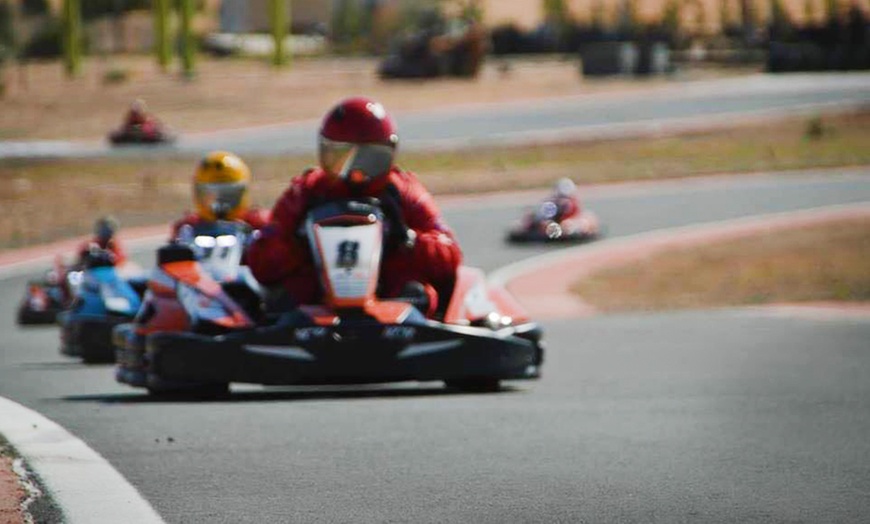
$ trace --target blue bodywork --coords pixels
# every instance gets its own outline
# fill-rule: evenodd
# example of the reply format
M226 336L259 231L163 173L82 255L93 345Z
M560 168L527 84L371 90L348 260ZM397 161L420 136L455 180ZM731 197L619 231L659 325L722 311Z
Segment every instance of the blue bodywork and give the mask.
M74 288L75 297L69 310L65 311L58 316L58 321L61 326L61 352L71 356L79 356L86 362L110 362L114 360L114 353L111 340L112 327L120 323L129 321L135 316L141 305L141 298L130 282L120 276L114 266L99 266L81 271L80 280Z

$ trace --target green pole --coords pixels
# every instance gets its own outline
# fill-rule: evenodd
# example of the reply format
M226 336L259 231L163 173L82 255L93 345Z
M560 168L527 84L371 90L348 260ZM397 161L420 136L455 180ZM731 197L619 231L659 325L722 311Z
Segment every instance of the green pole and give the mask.
M284 39L286 34L287 20L287 5L285 0L269 0L270 15L274 45L274 50L272 62L274 66L279 67L286 63L286 59L284 47Z
M169 27L170 15L170 0L154 0L154 5L155 41L155 50L158 63L163 71L166 71L171 61L172 52Z
M195 9L194 0L181 0L181 54L183 73L185 77L190 78L194 76L195 56L195 39L193 34L192 25Z
M63 6L63 29L62 38L64 65L67 76L72 78L79 75L81 68L81 13L79 0L65 0Z

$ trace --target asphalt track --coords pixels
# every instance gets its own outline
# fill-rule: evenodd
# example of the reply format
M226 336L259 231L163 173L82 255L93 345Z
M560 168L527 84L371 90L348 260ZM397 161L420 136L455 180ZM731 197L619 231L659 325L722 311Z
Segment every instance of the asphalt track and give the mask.
M637 135L669 129L702 128L752 118L814 113L827 109L861 106L870 103L870 73L837 73L833 74L756 75L705 81L675 81L667 85L636 92L590 94L552 100L511 103L469 105L412 113L397 113L403 149L497 145L515 142L540 141ZM102 142L36 141L0 141L0 158L27 157L73 157L201 154L209 150L224 149L248 156L311 152L319 122L309 121L182 136L175 145L155 148L111 148Z
M0 280L0 395L39 411L77 435L111 462L143 495L167 522L806 522L865 522L870 510L870 321L779 317L742 309L650 315L632 315L544 322L550 351L541 382L515 383L502 394L447 394L437 383L357 388L283 388L235 387L230 399L218 402L160 402L114 383L109 366L85 366L59 355L55 328L21 330L13 325L14 307L26 277ZM601 215L613 237L699 223L847 203L870 202L870 169L832 173L739 177L598 190L587 196L588 205ZM449 209L446 216L459 234L469 263L491 270L552 248L505 246L500 240L505 221L518 216L523 203L505 200L495 204Z

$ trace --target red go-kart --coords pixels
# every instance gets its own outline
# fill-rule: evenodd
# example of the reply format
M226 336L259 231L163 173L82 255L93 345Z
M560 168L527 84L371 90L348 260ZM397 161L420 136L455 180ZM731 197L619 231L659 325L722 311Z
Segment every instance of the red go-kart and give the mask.
M130 125L125 125L118 129L111 132L108 137L111 143L115 145L156 144L166 144L174 142L176 137L167 127L155 121L142 124Z
M507 240L514 243L539 242L558 242L577 243L593 240L601 236L601 227L599 219L594 212L587 210L580 210L576 203L566 203L565 199L555 198L550 198L538 204L535 209L528 212L514 226L508 233Z
M382 251L384 216L377 201L347 201L327 203L309 212L302 233L308 239L325 297L318 303L260 311L244 307L203 270L191 251L175 245L163 249L141 311L135 322L115 329L115 341L119 356L116 377L120 382L149 389L152 393L224 393L231 381L271 385L379 383L401 381L443 381L449 387L471 390L498 390L501 380L538 379L543 357L542 332L505 290L488 286L481 270L460 267L453 290L441 297L442 308L430 319L410 301L379 298L376 293Z

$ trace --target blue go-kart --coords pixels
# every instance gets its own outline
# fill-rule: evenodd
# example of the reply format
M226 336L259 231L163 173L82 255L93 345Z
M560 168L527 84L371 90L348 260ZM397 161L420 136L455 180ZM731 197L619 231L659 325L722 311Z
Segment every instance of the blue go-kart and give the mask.
M68 277L73 297L70 307L58 315L58 322L61 328L61 353L69 356L80 357L85 363L113 363L115 355L112 343L112 329L117 325L131 320L139 310L146 283L145 279L126 279L119 274L113 254L105 250L92 250L85 258L82 271Z

